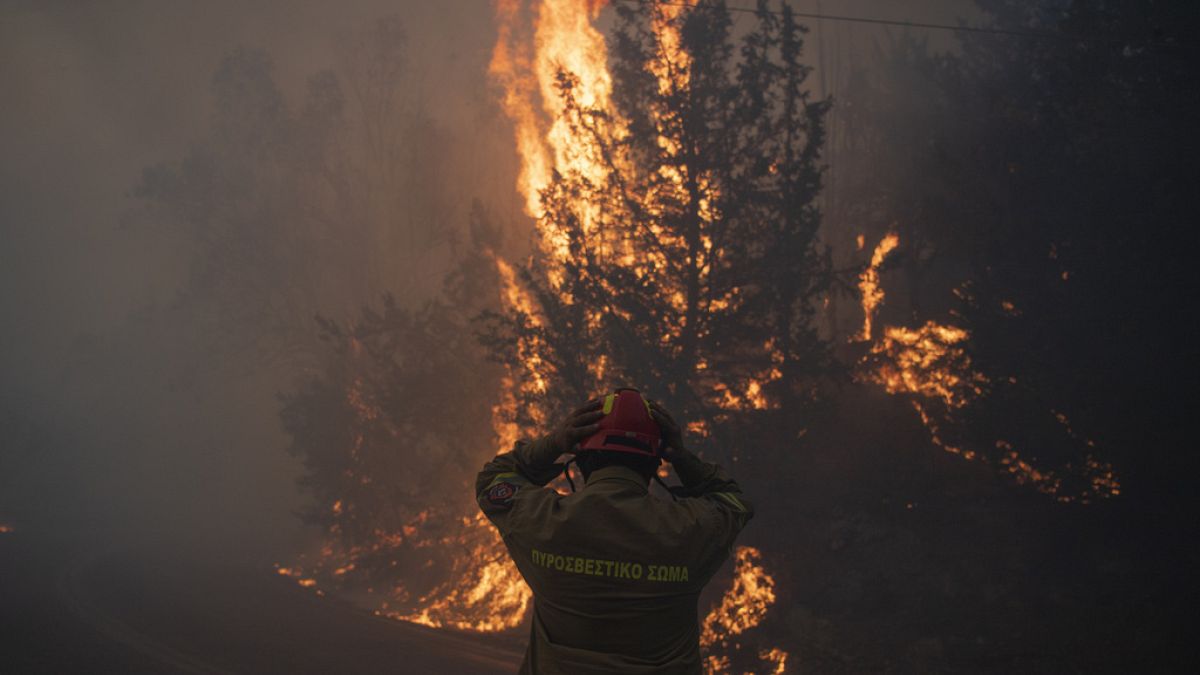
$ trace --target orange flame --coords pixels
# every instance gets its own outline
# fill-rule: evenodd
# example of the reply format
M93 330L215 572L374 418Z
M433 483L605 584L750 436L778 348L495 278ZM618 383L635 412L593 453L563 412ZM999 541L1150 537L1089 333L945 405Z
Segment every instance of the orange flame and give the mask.
M735 553L735 568L733 582L722 598L721 602L707 615L702 623L700 640L702 648L711 652L716 646L726 650L736 643L735 637L761 624L770 608L776 600L774 579L760 563L762 554L758 549L748 546L739 546ZM786 652L777 647L759 654L762 661L773 664L773 672L782 672L788 656ZM705 670L710 673L725 672L729 669L728 657L710 653L705 659Z
M984 387L988 382L986 377L972 370L970 359L961 345L969 338L968 331L930 321L917 329L887 326L882 337L871 349L872 354L888 356L871 376L890 394L909 393L925 398L940 399L948 408L960 408L984 392Z
M410 613L380 612L384 615L437 628L446 626L484 632L494 632L516 627L523 620L532 598L530 590L508 556L497 534L480 512L472 518L463 518L463 524L469 536L451 536L446 544L461 545L465 539L473 539L468 554L455 558L449 579L420 600L420 610Z
M597 178L602 175L603 169L591 146L574 131L562 114L566 102L558 85L560 72L568 73L578 80L571 93L583 109L609 110L612 80L607 67L607 51L604 36L591 25L606 2L602 0L543 0L534 8L532 50L528 42L522 41L518 24L520 3L516 0L501 0L497 6L499 34L488 71L503 90L502 105L514 123L517 149L522 161L517 187L526 199L526 211L536 218L542 215L540 194L550 183L554 172Z
M276 572L319 594L323 593L318 579L339 578L355 569L357 560L363 557L393 550L405 542L412 548L447 552L459 549L463 552L449 556L449 569L444 581L414 601L403 584L390 589L378 603L375 614L434 627L446 627L483 632L503 631L521 625L533 595L508 557L500 538L481 513L462 518L440 538L422 538L420 526L428 520L428 512L423 512L400 534L376 533L376 539L372 546L338 550L331 544L326 545L311 568L276 566ZM368 589L368 595L374 595L374 589Z
M873 317L877 307L883 302L884 294L880 286L879 269L887 256L899 245L899 236L895 233L888 233L874 249L869 266L860 274L859 287L862 296L863 320L863 326L859 334L854 338L860 341L867 341L871 339ZM864 243L863 235L858 236L858 247L863 249Z

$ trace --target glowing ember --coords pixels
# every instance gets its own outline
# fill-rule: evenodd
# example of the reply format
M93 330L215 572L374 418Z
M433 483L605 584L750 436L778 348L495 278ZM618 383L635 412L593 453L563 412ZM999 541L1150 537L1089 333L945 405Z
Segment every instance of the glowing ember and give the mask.
M789 654L781 649L777 648L771 648L773 649L760 651L759 656L760 660L767 664L774 664L773 670L767 671L775 675L781 675L786 672Z

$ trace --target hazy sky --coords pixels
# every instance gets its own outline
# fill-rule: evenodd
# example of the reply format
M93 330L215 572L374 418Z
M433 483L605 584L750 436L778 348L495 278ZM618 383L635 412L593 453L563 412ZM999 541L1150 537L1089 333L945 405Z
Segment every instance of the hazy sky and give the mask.
M163 332L143 333L132 317L172 302L187 264L178 236L140 216L132 191L144 166L183 157L191 143L203 137L211 112L209 85L222 56L241 45L263 50L274 58L276 78L287 97L299 93L308 75L336 63L338 46L377 17L399 11L408 24L413 77L446 126L469 125L487 101L485 68L493 40L490 5L483 2L178 2L150 1L95 3L6 3L0 16L0 226L0 404L52 430L53 437L19 464L9 492L38 496L46 483L63 485L64 495L44 495L47 506L61 497L85 511L100 502L118 518L146 519L155 513L177 513L191 503L212 505L211 514L192 507L190 523L229 522L244 510L243 522L275 528L293 523L295 462L284 454L273 385L253 379L221 383L196 380L179 361L187 348L161 343Z
M31 350L39 355L80 331L106 331L138 305L168 297L172 290L156 281L174 276L155 261L153 246L165 244L149 233L121 231L122 214L135 205L127 196L145 165L179 157L204 130L210 111L208 93L213 71L223 55L239 45L261 48L275 58L277 76L286 92L298 90L309 73L331 65L338 40L379 15L399 11L408 18L416 67L440 85L427 91L447 96L439 110L462 121L464 106L476 103L491 45L491 9L486 2L182 2L151 0L140 2L6 4L0 24L0 83L6 102L0 109L0 223L3 233L0 309L7 318L0 345L8 366L28 362Z

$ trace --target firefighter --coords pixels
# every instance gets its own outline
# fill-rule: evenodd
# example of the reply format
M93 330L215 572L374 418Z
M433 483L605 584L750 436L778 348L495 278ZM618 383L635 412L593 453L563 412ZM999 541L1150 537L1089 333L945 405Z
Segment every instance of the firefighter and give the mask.
M621 389L581 406L552 432L532 442L518 441L510 452L501 453L485 465L476 480L476 496L480 507L501 534L511 556L535 596L531 636L520 673L701 673L697 603L702 589L727 558L737 535L754 512L735 482L718 465L702 461L685 447L680 426L663 407L632 389ZM567 468L556 459L571 452L585 479L584 488L566 495L545 486ZM648 486L663 460L670 462L683 485L670 488L670 499L649 494Z

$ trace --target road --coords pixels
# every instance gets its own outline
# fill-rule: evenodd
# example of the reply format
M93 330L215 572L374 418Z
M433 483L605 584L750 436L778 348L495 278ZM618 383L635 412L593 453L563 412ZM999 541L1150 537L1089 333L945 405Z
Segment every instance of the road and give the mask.
M232 673L514 673L520 661L521 641L513 636L481 636L430 629L381 618L336 600L318 596L273 573L270 567L245 563L201 561L177 553L137 553L101 542L90 544L44 539L18 532L0 535L0 673L189 673L209 675Z

